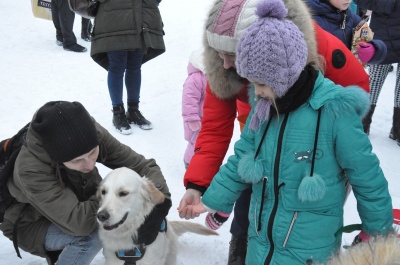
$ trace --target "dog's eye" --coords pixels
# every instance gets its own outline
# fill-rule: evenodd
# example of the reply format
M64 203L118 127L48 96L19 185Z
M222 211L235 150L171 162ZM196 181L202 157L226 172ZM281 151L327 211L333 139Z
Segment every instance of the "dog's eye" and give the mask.
M122 197L129 195L127 194L129 193L125 191L121 191L120 193L119 191L119 196Z
M104 195L106 194L106 191L105 190L101 190L101 194Z

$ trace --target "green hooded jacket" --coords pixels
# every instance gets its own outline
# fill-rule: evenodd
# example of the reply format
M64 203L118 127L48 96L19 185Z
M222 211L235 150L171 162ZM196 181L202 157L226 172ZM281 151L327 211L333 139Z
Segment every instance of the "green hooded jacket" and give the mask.
M297 265L323 263L338 250L341 244L341 236L334 235L343 225L343 207L345 200L345 182L349 180L357 201L357 209L362 222L362 230L370 235L385 234L391 229L393 220L391 199L388 189L388 184L379 165L379 160L372 151L372 147L367 135L363 131L361 119L368 109L369 105L368 95L358 87L343 88L319 74L312 93L307 102L288 114L274 115L263 141L261 139L269 121L264 122L256 132L248 131L248 122L235 146L235 152L221 168L202 198L203 204L214 210L230 213L237 198L248 185L253 186L249 212L248 246L246 264L256 265L267 264L280 265L284 264ZM300 183L310 176L319 108L321 113L315 157L313 180L321 180L322 185L318 186L318 196L310 197L302 201ZM261 141L260 151L256 159L262 168L263 175L254 177L255 167L249 165L249 161L255 161L254 156ZM252 110L248 119L254 114Z

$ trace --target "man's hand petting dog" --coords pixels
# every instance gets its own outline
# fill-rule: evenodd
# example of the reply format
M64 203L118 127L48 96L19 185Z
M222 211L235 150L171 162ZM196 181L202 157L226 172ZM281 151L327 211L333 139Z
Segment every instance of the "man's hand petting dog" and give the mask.
M149 245L154 242L157 237L160 230L161 225L163 221L168 214L169 210L172 205L172 201L167 198L165 198L164 202L155 206L150 214L146 218L144 223L139 227L137 239L135 241L136 244L142 244Z

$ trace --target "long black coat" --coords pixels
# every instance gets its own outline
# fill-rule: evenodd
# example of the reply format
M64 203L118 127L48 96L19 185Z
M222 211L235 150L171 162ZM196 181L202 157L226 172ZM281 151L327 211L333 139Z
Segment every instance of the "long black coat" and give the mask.
M362 8L374 11L372 13L370 26L374 34L374 38L384 41L387 47L387 55L385 60L380 64L384 64L399 63L400 61L400 0L353 0L360 8Z
M160 0L100 0L100 5L94 21L94 26L91 45L91 56L97 63L107 70L109 64L106 52L113 51L140 49L144 55L142 62L143 64L161 54L165 51L163 36L164 35L162 18L158 6Z

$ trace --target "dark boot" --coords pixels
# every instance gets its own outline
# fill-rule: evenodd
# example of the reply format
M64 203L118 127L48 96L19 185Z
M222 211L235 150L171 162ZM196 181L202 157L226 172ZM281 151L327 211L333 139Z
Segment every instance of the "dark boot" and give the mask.
M92 25L91 20L82 17L81 26L81 38L86 41L89 42L91 41L90 32L91 34Z
M131 127L128 122L126 117L125 112L124 106L113 106L113 111L112 109L113 115L113 125L115 126L116 130L122 134L127 135L132 133Z
M395 106L393 114L393 123L389 137L394 140L396 140L397 143L400 147L400 108L396 108Z
M63 45L63 49L67 51L80 52L86 52L87 50L86 48L76 43L69 45Z
M230 244L229 250L228 265L245 265L246 256L247 250L247 236L245 237L237 237L232 235L231 239Z
M362 121L364 132L368 135L369 135L371 122L372 122L372 118L376 105L370 105L370 108L368 112L365 117L364 117Z
M129 123L137 125L138 127L144 130L151 130L153 127L150 121L147 120L142 114L139 110L139 103L137 102L128 102L128 111L126 112L126 116Z

